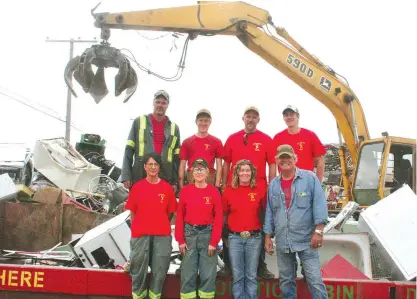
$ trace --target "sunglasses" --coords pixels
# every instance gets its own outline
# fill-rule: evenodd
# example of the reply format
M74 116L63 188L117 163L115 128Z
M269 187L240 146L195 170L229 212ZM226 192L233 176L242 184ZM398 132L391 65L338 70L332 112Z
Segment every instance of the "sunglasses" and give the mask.
M244 145L247 145L248 141L249 140L247 140L249 135L253 134L255 132L250 132L252 133L245 133L243 137L243 141Z

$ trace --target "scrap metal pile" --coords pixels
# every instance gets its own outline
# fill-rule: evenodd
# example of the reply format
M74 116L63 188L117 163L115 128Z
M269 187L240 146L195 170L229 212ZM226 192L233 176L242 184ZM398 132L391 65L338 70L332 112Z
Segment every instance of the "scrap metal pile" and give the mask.
M120 175L120 170L113 161L107 160L104 155L105 151L105 141L98 135L85 133L75 147L62 138L57 138L37 140L35 146L31 152L25 147L7 144L3 146L0 157L4 160L0 165L0 215L6 215L0 218L0 227L8 229L0 229L0 258L1 262L42 264L73 266L80 262L68 242L72 241L75 236L83 234L92 228L120 213L128 196L128 190L124 188L123 184L117 182ZM43 251L47 247L53 247L53 250ZM15 149L22 148L21 152Z
M15 184L21 189L27 187L29 192L34 193L47 187L60 188L69 196L77 202L94 211L106 213L113 213L119 205L127 199L128 191L117 181L120 175L120 170L113 161L107 160L104 155L105 147L105 142L99 135L91 134L84 134L74 148L71 144L62 138L38 140L35 145L33 152L21 158L20 168L2 167L4 185L9 185L8 189L2 188L2 196L13 197L16 192Z
M325 163L324 176L323 187L326 197L328 204L328 208L332 210L340 208L339 201L345 199L345 191L343 187L342 180L342 175L341 160L339 154L339 145L335 144L325 144L326 152L325 157ZM349 153L343 146L342 148L346 161L345 160L346 165L347 175L349 179L352 185L352 180L351 180L354 169L352 161Z

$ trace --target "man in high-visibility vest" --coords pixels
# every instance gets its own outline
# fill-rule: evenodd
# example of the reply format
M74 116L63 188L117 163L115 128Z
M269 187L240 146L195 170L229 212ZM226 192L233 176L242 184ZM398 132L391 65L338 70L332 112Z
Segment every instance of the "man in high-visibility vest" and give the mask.
M154 109L152 113L138 117L133 121L126 145L125 150L122 167L121 180L126 188L130 189L134 183L145 177L144 164L144 155L155 152L161 155L162 161L159 177L172 185L175 193L178 188L178 178L180 142L180 128L165 115L168 108L170 100L169 94L164 90L160 90L155 93L153 103Z

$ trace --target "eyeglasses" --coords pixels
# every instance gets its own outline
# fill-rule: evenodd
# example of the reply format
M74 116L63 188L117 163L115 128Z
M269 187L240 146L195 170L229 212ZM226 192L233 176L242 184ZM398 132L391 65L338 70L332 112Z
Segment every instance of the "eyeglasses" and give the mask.
M206 168L193 168L193 171L196 172L200 172L201 173L206 171Z
M149 163L145 165L152 168L156 168L159 167L159 164L157 163Z

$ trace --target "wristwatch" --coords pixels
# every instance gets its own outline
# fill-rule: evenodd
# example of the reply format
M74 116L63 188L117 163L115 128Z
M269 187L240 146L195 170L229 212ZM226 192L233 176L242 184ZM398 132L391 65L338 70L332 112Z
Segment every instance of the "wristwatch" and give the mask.
M320 230L316 229L315 232L322 236L323 236L323 230Z

